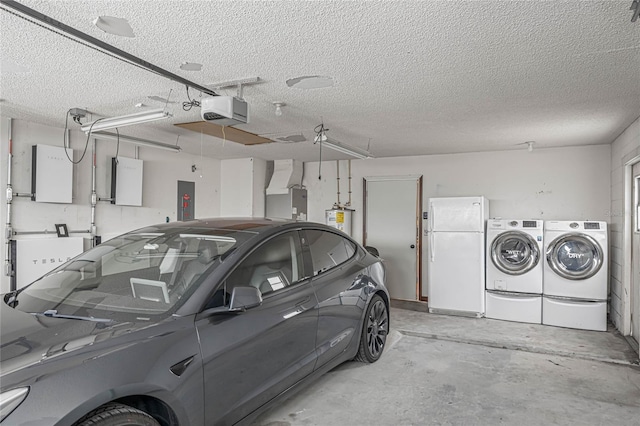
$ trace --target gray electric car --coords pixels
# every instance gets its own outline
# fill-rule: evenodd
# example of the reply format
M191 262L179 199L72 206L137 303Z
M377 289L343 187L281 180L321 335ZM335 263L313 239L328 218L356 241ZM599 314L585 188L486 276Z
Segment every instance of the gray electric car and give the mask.
M322 224L249 219L213 219L158 225L127 233L85 252L25 288L4 295L0 310L1 343L0 416L3 425L204 425L246 423L278 399L343 362L353 359L374 363L382 354L389 329L389 296L384 283L385 270L382 261L343 233Z

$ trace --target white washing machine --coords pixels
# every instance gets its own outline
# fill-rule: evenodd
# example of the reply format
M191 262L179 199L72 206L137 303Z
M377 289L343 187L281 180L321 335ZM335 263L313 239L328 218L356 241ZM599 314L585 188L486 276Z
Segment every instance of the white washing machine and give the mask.
M487 223L486 237L487 241L486 254L486 291L485 296L486 312L485 317L490 318L521 322L541 324L542 320L543 262L543 220L512 220L490 219Z
M546 221L545 226L545 251L543 297L543 324L582 329L607 331L608 255L607 222L598 221Z

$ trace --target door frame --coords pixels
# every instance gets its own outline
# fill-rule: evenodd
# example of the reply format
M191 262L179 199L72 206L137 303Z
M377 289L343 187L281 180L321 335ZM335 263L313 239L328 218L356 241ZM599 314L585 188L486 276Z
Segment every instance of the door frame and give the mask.
M631 333L631 316L633 299L632 298L632 248L633 240L632 236L634 231L632 220L632 215L634 198L633 187L633 174L632 170L633 166L640 162L640 155L635 155L624 163L624 177L623 181L624 193L624 215L623 238L623 257L624 261L622 283L622 324L621 331L624 336L629 336ZM635 336L636 341L640 342L640 336ZM640 289L635 290L640 294Z
M423 175L400 175L396 176L371 176L363 178L363 228L362 233L363 237L363 245L367 246L367 182L395 181L415 181L417 185L416 196L416 262L416 300L421 301L427 301L427 297L422 295L422 216L423 184Z

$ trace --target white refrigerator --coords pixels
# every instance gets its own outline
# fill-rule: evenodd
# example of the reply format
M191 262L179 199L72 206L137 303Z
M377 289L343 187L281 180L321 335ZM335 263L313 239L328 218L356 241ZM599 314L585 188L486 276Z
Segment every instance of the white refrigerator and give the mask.
M427 230L428 251L427 264L427 291L429 312L480 317L485 313L485 222L489 215L489 201L484 197L471 197L430 198L428 203Z

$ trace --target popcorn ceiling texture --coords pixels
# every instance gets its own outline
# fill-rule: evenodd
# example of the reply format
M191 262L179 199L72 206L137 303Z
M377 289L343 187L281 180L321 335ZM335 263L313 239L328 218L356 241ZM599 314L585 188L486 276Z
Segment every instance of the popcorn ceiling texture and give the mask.
M333 139L371 151L377 157L520 149L526 149L525 141L536 140L535 148L610 143L640 115L640 24L630 22L629 1L479 2L295 1L253 2L225 1L24 1L20 3L201 85L212 85L225 81L258 76L265 82L243 88L251 110L251 122L238 128L274 139L303 134L307 141L246 147L203 135L203 154L219 158L257 157L267 159L293 158L305 161L317 160L317 148L313 144L313 128L323 120ZM201 136L176 127L172 124L199 120L199 108L184 112L181 103L187 100L184 86L99 53L0 10L2 69L0 77L1 115L62 127L66 110L75 107L87 108L95 117L131 114L139 101L155 108L163 106L147 96L170 97L174 119L128 128L126 134L173 143L179 134L184 151L200 155ZM136 38L122 38L102 32L91 23L100 14L128 19ZM288 88L285 80L306 75L333 76L334 87L311 90ZM183 62L203 63L202 71L190 72L179 69ZM286 102L282 117L275 117L273 101ZM327 158L348 158L337 153L326 152ZM235 88L220 90L221 94L236 95ZM197 98L200 94L192 89L189 96Z

